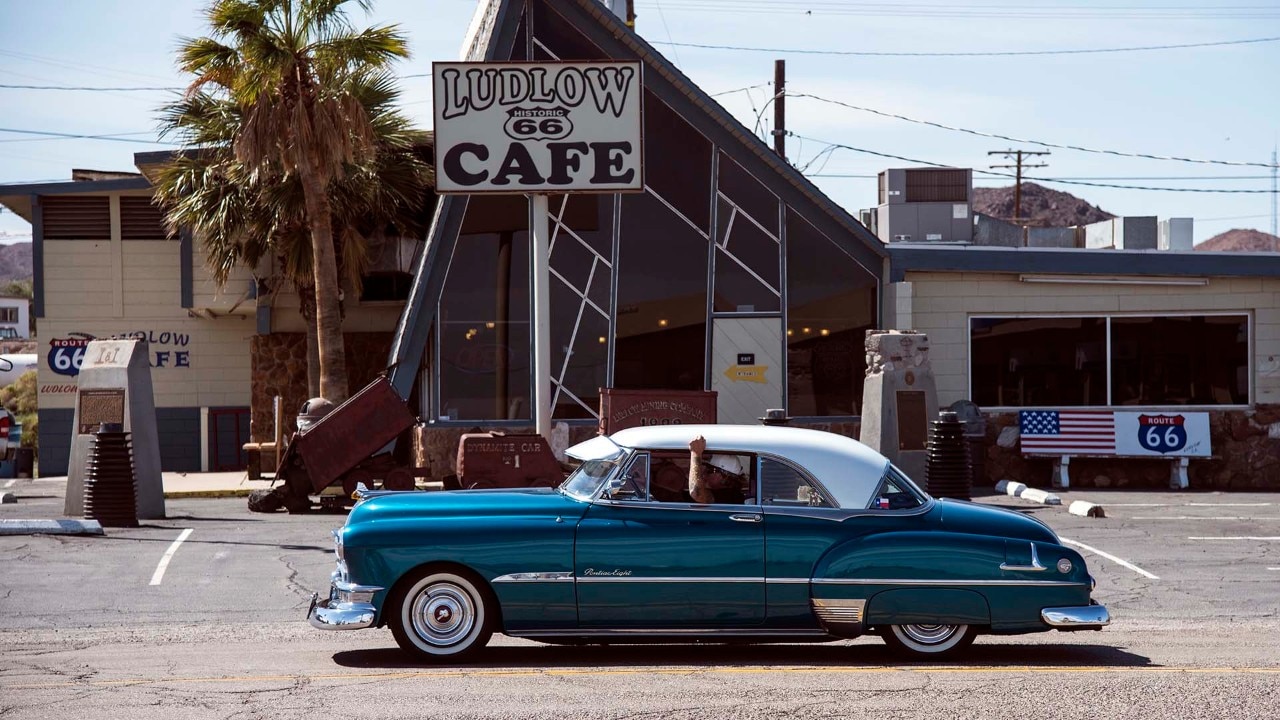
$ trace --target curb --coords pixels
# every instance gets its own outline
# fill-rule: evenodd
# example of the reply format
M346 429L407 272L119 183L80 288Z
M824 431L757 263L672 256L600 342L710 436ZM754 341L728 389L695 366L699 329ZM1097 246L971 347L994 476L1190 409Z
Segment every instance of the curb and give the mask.
M1009 480L1001 480L995 486L996 492L1002 492L1010 496L1017 497L1032 502L1045 505L1061 505L1061 498L1055 494L1029 487L1022 483Z
M0 523L0 535L26 535L37 534L60 535L104 535L103 529L98 520L73 520L69 519L57 520L44 519L38 520L3 519Z
M237 488L233 489L194 490L166 491L164 494L165 499L212 498L248 497L255 488Z
M1105 511L1103 507L1099 505L1081 500L1072 502L1068 509L1069 513L1085 517L1104 518L1106 517Z

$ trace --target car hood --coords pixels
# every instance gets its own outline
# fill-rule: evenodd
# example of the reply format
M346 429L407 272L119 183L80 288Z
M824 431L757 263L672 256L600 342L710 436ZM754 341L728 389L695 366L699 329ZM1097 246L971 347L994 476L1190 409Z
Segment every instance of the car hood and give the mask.
M987 535L1049 543L1060 544L1056 534L1046 525L1030 515L1002 508L951 499L939 499L932 512L942 529L952 532Z
M426 492L403 492L378 494L356 504L348 518L348 525L370 520L447 516L452 518L553 515L577 518L588 505L550 488L521 488L514 489L470 490Z

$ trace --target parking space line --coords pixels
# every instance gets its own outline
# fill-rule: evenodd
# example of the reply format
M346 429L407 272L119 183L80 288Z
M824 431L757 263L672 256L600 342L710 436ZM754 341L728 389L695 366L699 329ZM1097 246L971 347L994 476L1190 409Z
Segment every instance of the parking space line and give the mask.
M1274 503L1268 502L1246 503L1199 503L1193 502L1191 503L1106 503L1105 506L1109 508L1116 507L1268 507L1274 505Z
M1110 554L1079 542L1060 537L1061 542L1075 546L1116 563L1141 575L1150 579L1158 580L1159 577L1129 562Z
M160 585L166 570L173 556L179 547L193 532L193 528L188 528L183 530L175 541L171 544L162 557L151 579L149 584L153 586Z
M1231 516L1187 516L1135 516L1122 519L1135 520L1202 520L1225 521L1280 521L1280 517Z
M1280 541L1280 536L1188 536L1187 540L1218 541Z

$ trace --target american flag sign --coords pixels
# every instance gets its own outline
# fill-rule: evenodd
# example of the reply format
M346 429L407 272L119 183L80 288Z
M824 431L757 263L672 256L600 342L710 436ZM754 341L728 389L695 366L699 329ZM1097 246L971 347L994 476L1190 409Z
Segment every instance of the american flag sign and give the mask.
M1116 451L1114 412L1104 411L1035 411L1020 411L1021 450L1025 454L1073 455L1113 455Z

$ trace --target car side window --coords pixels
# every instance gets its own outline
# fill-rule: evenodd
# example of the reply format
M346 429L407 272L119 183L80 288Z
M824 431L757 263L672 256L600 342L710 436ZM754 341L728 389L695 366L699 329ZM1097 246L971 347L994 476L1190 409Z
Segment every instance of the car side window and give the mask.
M924 503L924 499L914 492L910 484L899 478L896 469L890 466L868 505L868 509L891 510L913 509Z
M834 507L812 483L804 474L787 464L768 458L761 458L759 463L760 493L760 501L762 505L816 507Z
M650 466L648 453L638 453L615 480L611 481L607 495L610 500L621 501L649 501L649 484Z

